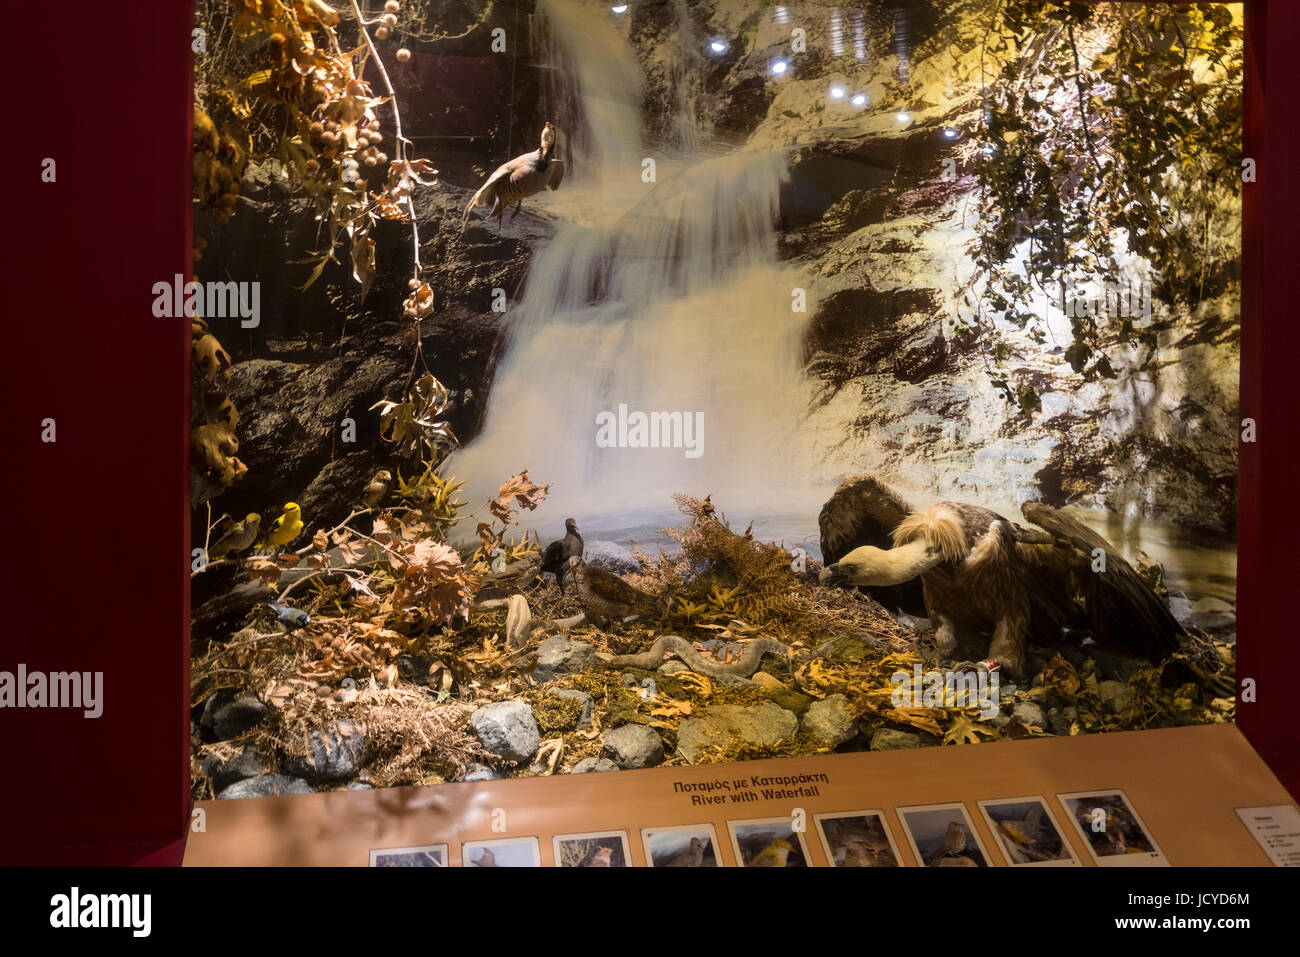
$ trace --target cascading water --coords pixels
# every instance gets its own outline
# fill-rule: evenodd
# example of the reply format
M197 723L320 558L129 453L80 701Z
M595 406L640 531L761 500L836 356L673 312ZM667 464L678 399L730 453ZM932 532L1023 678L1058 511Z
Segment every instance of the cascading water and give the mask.
M648 185L612 158L627 154L625 145L605 136L612 129L639 146L632 84L610 89L626 71L616 64L631 51L581 45L596 32L571 3L542 4L551 34L547 47L560 63L582 63L564 108L583 111L567 122L591 132L599 154L599 181L635 182L642 198L625 213L594 225L565 224L534 260L522 301L512 312L509 339L494 379L482 433L447 463L447 472L467 481L471 502L490 497L503 479L526 466L535 480L552 484L542 523L558 525L568 514L615 537L674 516L672 493L708 494L737 517L791 507L791 489L805 481L807 457L798 452L800 414L807 396L800 372L804 313L792 310L792 290L801 284L794 271L777 262L775 232L786 162L782 154L745 152L699 160ZM592 111L619 113L604 131ZM607 85L596 98L587 92L598 77ZM647 431L638 433L637 416L646 415ZM574 164L585 162L575 147Z

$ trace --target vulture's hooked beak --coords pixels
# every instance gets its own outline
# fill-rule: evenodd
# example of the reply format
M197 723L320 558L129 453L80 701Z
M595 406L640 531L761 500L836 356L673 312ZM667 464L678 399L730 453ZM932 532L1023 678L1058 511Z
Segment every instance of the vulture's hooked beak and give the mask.
M823 585L837 584L844 581L844 577L839 568L837 563L833 563L824 567L819 575L819 583Z

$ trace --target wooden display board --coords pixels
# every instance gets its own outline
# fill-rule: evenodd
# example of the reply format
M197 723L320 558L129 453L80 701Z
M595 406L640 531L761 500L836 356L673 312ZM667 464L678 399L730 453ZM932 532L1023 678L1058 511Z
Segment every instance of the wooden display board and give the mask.
M1268 866L1271 860L1236 810L1291 804L1291 798L1234 725L1216 725L914 750L848 754L390 789L198 802L203 830L190 834L185 865L370 865L377 852L419 855L406 863L452 866L556 864L562 841L577 835L599 847L597 866L645 866L651 846L664 848L659 864L696 850L714 855L719 866L737 866L740 850L767 839L782 822L801 821L793 840L778 844L780 857L828 867L825 819L883 814L890 841L878 851L906 867L919 864L912 835L925 847L924 819L950 814L966 822L968 838L993 867L1011 863L987 809L1044 800L1036 820L1049 819L1065 841L1058 864L1151 863L1181 866ZM1077 817L1110 800L1123 804L1118 813L1146 830L1153 849L1129 847L1123 860L1097 855ZM713 840L690 846L689 835L707 832ZM1076 796L1119 791L1119 798ZM958 806L933 815L934 805Z

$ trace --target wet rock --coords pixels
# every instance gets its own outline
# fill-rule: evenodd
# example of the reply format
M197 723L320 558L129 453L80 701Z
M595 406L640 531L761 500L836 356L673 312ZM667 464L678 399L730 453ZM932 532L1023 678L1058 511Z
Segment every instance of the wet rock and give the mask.
M1048 727L1047 716L1038 704L1028 701L1017 703L1012 713L1023 725L1031 725L1044 730Z
M522 765L529 761L536 753L540 744L540 732L531 710L527 704L517 701L503 701L487 705L473 713L469 721L470 726L487 751Z
M344 790L350 791L367 790L374 790L373 785L367 782L359 781L355 781L349 783Z
M577 720L576 729L589 729L592 725L593 698L588 694L577 689L552 689L547 692L557 697L576 700L581 704L582 709Z
M476 763L464 776L458 779L463 782L490 781L503 779L505 776L489 766L481 763Z
M730 748L737 738L742 745L757 747L775 747L795 735L799 722L794 714L770 702L751 706L721 705L712 707L702 716L685 720L678 726L678 751L689 760L694 761L710 748Z
M359 731L348 721L340 720L332 727L311 732L308 738L308 752L306 756L293 758L289 763L289 770L315 781L322 782L339 780L356 774L362 766L368 741L365 735Z
M253 696L246 696L216 707L211 714L209 725L216 740L228 740L246 732L260 724L268 715L270 709L262 702ZM205 710L205 720L209 716Z
M1133 690L1128 684L1118 681L1101 681L1097 687L1098 695L1104 709L1113 714L1121 713L1131 704L1134 696Z
M271 772L273 768L273 762L250 746L245 748L238 754L222 761L213 755L207 755L200 761L203 771L211 781L215 792L219 792L238 781Z
M606 732L601 736L603 754L615 762L621 769L632 769L650 767L661 763L664 758L663 742L657 732L644 725L629 723Z
M587 757L576 763L570 772L574 774L618 771L620 767L612 761L604 757Z
M310 785L303 779L282 774L262 774L257 776L239 781L220 791L216 796L220 799L233 799L255 797L267 797L281 795L315 793Z
M595 651L594 646L588 643L561 635L557 635L542 642L538 649L538 662L533 674L537 681L543 683L553 680L563 675L580 673L590 666L594 658Z
M929 742L921 735L890 729L882 728L876 730L871 738L870 749L876 751L904 749L911 749L925 747Z
M803 730L835 747L856 736L858 729L858 721L846 697L841 694L834 694L809 706L801 721Z

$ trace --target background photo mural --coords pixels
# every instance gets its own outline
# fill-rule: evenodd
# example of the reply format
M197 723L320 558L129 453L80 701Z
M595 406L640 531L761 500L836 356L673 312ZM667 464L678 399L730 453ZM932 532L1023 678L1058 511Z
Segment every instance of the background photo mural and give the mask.
M1233 715L1240 230L1242 13L1238 4L642 2L281 4L276 0L200 0L196 17L210 39L195 72L195 272L201 316L194 321L192 760L194 797L234 797L938 745L1230 721Z

